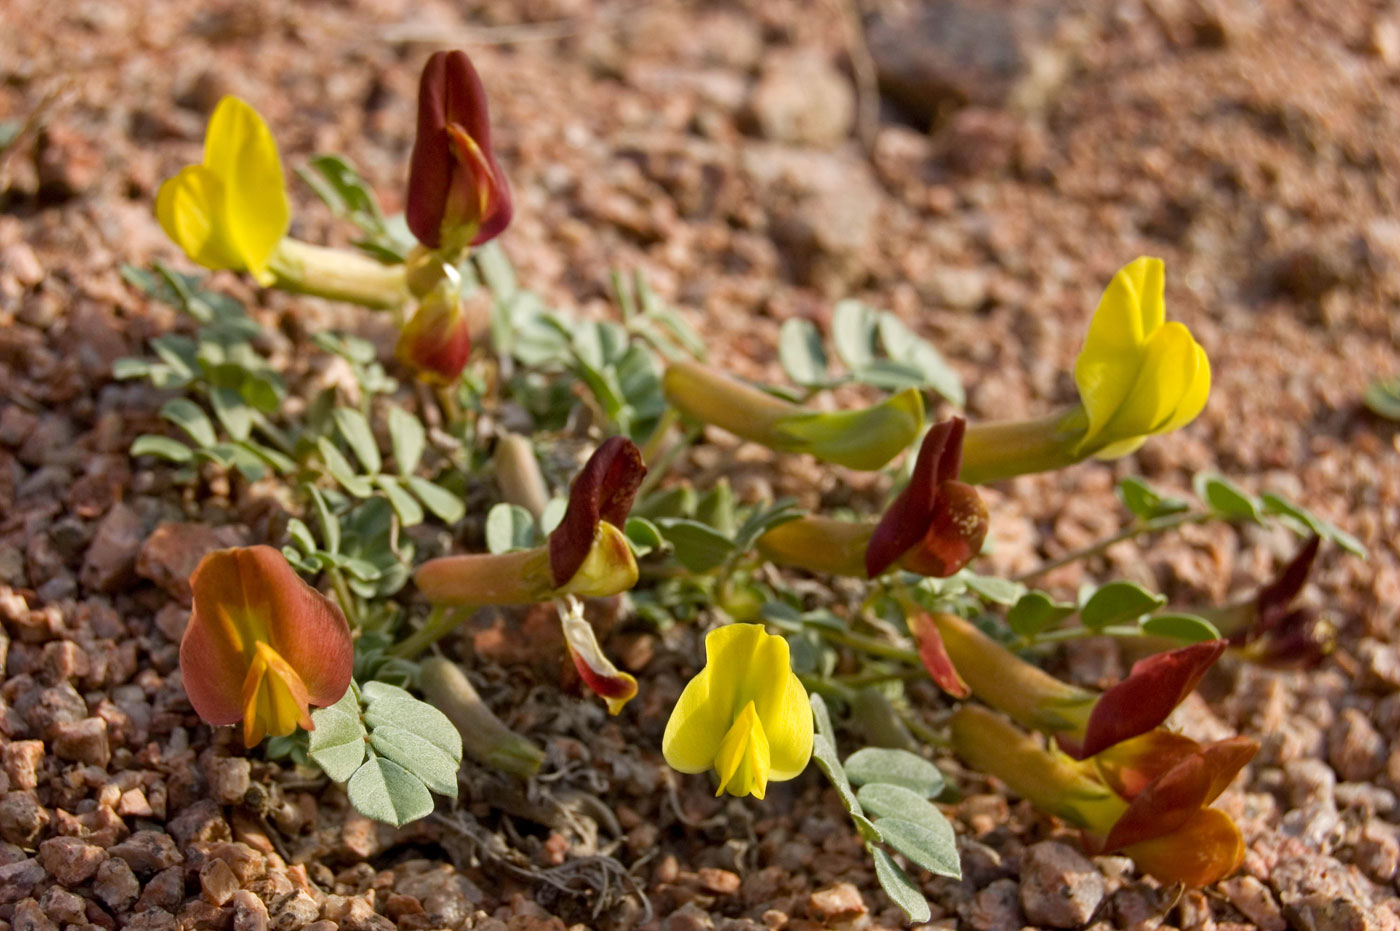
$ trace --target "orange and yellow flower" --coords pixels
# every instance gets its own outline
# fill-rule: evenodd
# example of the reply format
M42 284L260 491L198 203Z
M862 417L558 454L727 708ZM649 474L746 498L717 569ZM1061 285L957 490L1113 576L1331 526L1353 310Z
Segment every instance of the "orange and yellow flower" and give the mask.
M301 579L277 550L262 545L217 551L205 556L190 578L195 606L181 644L180 665L185 691L198 715L212 725L230 725L242 720L244 744L251 749L266 736L286 736L298 728L313 729L309 706L329 706L343 697L352 677L353 649L348 625L340 608Z

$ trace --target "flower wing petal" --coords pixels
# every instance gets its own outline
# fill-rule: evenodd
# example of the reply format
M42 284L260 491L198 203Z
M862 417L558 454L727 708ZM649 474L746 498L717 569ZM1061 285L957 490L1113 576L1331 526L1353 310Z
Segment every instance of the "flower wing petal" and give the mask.
M1134 665L1128 677L1103 693L1095 703L1086 726L1083 744L1075 756L1081 759L1095 755L1121 741L1146 733L1161 724L1197 685L1208 670L1226 649L1227 641L1214 640L1190 645L1141 660Z
M1245 850L1243 839L1238 828L1230 817L1218 809L1203 809L1196 812L1178 829L1162 836L1127 847L1122 851L1132 858L1140 869L1165 882L1180 882L1190 887L1209 885L1233 873L1243 861Z
M738 701L745 671L761 636L767 635L759 624L730 624L711 631L706 637L706 665L686 686L672 712L663 737L663 753L669 765L683 773L703 772L714 766L719 749L739 710Z
M290 222L290 208L286 192L283 171L275 141L267 125L255 109L239 98L230 96L222 99L214 111L205 140L204 166L220 178L224 186L223 214L229 237L247 270L266 283L266 265L272 253L286 233Z
M156 207L157 218L164 232L195 262L209 269L237 269L243 267L243 261L236 244L229 238L226 221L222 213L225 194L223 182L207 167L187 166L174 176L163 182L157 194Z
M291 567L281 553L271 547L260 545L239 550L244 583L261 589L268 604L269 644L304 681L309 704L326 707L340 700L349 686L353 668L353 644L345 617L337 605L305 582Z
M606 521L621 529L624 525L634 497L646 473L640 450L629 438L614 436L606 440L596 449L572 483L564 517L549 537L550 566L555 586L562 586L570 580L583 564L593 545L599 520Z
M877 525L866 549L865 561L868 576L873 578L884 572L920 541L928 531L933 518L939 490L943 483L955 477L960 464L965 422L962 418L954 417L934 425L925 436L920 448L910 481L885 511Z

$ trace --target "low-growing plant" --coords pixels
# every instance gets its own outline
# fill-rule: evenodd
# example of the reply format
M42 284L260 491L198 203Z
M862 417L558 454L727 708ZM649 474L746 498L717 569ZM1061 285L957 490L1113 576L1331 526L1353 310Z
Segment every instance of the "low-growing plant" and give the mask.
M197 265L249 273L259 284L389 313L400 329L392 360L354 334L315 333L316 359L275 362L263 324L206 280L159 265L124 270L132 286L183 311L191 325L151 341L151 357L120 361L116 372L169 392L159 415L179 432L139 436L130 454L169 462L189 485L220 469L240 487L273 483L288 511L280 540L208 555L192 579L196 608L180 654L193 708L213 726L242 722L245 745L321 768L366 816L399 826L433 811L432 793L454 798L462 767L488 767L528 780L542 767L543 750L499 721L437 644L481 606L553 603L577 675L617 715L644 686L607 657L578 599L625 594L625 617L662 630L682 623L705 628L706 660L675 704L660 749L675 770L711 779L717 793L764 798L770 783L797 778L815 759L863 837L881 885L914 922L930 914L913 870L960 876L954 830L935 803L953 792L927 754L942 746L1083 831L1094 852L1122 852L1159 879L1204 885L1233 872L1244 854L1237 826L1211 803L1256 749L1243 737L1202 746L1165 730L1165 719L1223 653L1271 664L1315 664L1330 650L1336 630L1293 602L1324 539L1361 556L1359 541L1273 491L1256 496L1219 475L1196 475L1193 500L1170 496L1131 476L1117 486L1126 516L1122 531L1009 579L972 571L997 534L977 486L1000 479L1122 456L1196 418L1210 394L1210 361L1185 325L1166 321L1164 263L1140 257L1115 274L1093 315L1073 373L1079 401L1031 421L926 420L929 404L962 407L964 387L943 356L895 315L849 300L835 306L829 346L811 322L784 324L778 354L791 386L745 384L710 363L700 336L637 275L614 274L617 320L580 320L522 286L498 242L514 214L508 182L492 151L485 91L464 53L434 53L423 72L404 216L388 216L347 158L320 155L295 174L360 236L349 251L288 238L291 209L272 132L249 103L226 97L211 117L203 160L163 184L155 208L164 230ZM1177 607L1139 583L1112 579L1067 598L1029 583L1120 542L1209 521L1282 524L1308 540L1277 581L1230 605ZM885 472L898 491L879 515L807 513L791 498L740 500L724 476L699 489L680 466L708 428L838 468ZM1092 636L1124 637L1152 651L1120 685L1099 694L1056 680L1030 660L1057 642ZM905 685L927 677L961 703L952 715L925 715ZM430 524L458 551L469 521L484 538L486 553L430 551L416 526ZM852 384L877 397L863 408L838 408L817 396ZM337 358L352 377L312 393L307 373ZM808 577L846 577L842 592L813 602ZM489 305L489 319L474 334L469 304ZM333 601L302 579L321 579ZM842 758L840 735L857 746Z

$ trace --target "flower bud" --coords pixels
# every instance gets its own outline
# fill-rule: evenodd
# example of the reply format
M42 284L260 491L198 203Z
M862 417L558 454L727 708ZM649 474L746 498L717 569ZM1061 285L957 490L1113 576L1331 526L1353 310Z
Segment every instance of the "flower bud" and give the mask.
M485 92L477 72L464 51L434 52L425 66L420 83L417 135L411 157L406 212L408 227L424 246L450 253L491 240L508 226L513 212L508 185L492 153L488 110Z
M471 349L470 324L456 288L450 282L443 282L424 299L401 331L395 350L395 357L425 381L450 385L459 378L467 363Z

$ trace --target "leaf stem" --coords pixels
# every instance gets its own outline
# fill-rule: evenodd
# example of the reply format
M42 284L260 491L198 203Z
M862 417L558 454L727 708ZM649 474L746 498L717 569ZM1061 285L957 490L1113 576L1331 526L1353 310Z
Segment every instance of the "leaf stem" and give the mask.
M470 614L471 608L464 606L452 608L440 604L434 605L426 623L407 638L394 646L390 651L391 656L410 660L456 628Z
M1012 581L1023 583L1049 573L1066 565L1101 554L1115 544L1147 534L1165 531L1188 524L1204 522L1213 516L1213 511L1188 511L1137 522L1109 537L1046 562L1031 570L1013 577Z
M350 590L343 574L339 568L333 567L326 570L336 598L348 620L352 629L359 630L362 626L358 602Z

